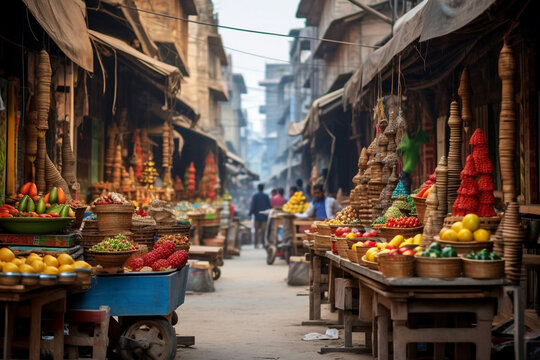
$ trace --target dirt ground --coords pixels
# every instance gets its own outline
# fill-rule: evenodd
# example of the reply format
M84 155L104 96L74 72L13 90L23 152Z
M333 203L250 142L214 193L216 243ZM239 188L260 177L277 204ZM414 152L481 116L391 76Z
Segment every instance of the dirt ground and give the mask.
M178 349L177 359L190 360L296 359L372 359L372 356L342 353L318 354L322 346L343 346L343 330L340 330L340 339L334 340L302 341L302 336L311 332L325 333L327 326L302 326L301 322L308 319L308 295L307 286L291 287L286 282L288 267L284 260L278 259L271 267L265 263L265 250L247 247L242 250L241 256L226 260L222 270L222 277L215 282L216 291L212 293L196 293L186 295L185 303L178 309L179 322L176 326L177 335L195 335L195 346ZM323 306L323 319L337 319L337 313L332 314ZM363 334L354 334L353 343L358 346L364 342Z

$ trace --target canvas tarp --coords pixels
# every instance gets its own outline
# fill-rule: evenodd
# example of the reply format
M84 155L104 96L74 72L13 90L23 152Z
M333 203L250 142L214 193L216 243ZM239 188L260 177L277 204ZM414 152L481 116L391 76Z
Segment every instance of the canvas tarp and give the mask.
M479 0L471 1L461 0L457 1L451 0L425 0L396 22L394 35L389 42L369 55L367 59L355 73L345 86L344 104L352 103L365 86L373 80L375 76L391 63L392 59L417 39L422 42L449 34L463 27L485 12L496 0Z
M45 31L68 58L89 72L93 72L93 52L89 36L85 19L86 13L86 7L84 2L80 0L22 0L26 5L34 17Z

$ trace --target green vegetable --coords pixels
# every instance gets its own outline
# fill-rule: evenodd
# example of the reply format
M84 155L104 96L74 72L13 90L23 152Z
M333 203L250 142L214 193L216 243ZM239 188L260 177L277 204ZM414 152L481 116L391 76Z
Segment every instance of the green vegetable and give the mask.
M57 187L53 187L50 192L49 201L52 204L57 203L58 199L57 194L58 194Z
M436 250L441 251L442 249L440 244L436 242L435 242L430 245L429 250Z
M122 234L120 234L94 245L91 249L92 251L105 252L113 252L134 250L138 248L132 243L128 237Z
M18 210L21 212L25 212L27 208L27 204L29 200L30 199L28 195L25 195L21 200L19 204Z
M497 254L492 252L492 253L489 254L489 259L492 260L499 260L502 258Z
M422 252L421 256L424 257L431 257L430 254L431 256L431 251L429 250Z
M27 202L27 211L30 212L35 212L36 208L35 204L33 200L34 199L29 198Z
M440 250L435 249L431 249L430 252L430 257L433 258L438 258L442 257L442 254Z
M60 212L59 211L59 216L62 217L68 217L69 213L69 208L71 208L67 205L63 205L63 206Z
M475 259L478 260L489 260L489 255L486 249L482 249L481 251L476 254Z
M474 251L472 252L471 252L468 254L466 256L467 259L472 259L472 260L476 259L476 255Z
M455 249L451 246L446 246L442 251L442 257L447 257L445 258L453 257L457 257L457 253Z
M46 210L46 206L44 201L43 198L40 198L36 207L36 212L39 214L43 214Z
M54 204L56 205L52 205L46 212L47 213L54 213L59 214L59 213L62 208L62 206L58 204Z

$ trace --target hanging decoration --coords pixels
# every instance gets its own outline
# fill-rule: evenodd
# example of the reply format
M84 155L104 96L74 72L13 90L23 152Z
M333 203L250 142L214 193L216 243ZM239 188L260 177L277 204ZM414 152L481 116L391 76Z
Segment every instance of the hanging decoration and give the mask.
M193 162L191 162L188 169L188 184L187 188L188 190L188 197L192 199L195 195L195 187L196 183L195 182L196 170Z
M458 95L460 96L462 105L461 110L461 115L463 122L463 127L467 135L469 128L472 121L471 98L471 89L469 79L469 73L467 68L464 68L462 72L460 81L460 85L458 89Z
M158 175L159 175L157 170L155 167L155 163L153 160L153 156L151 152L150 151L148 158L148 160L144 162L143 167L144 165L143 173L142 171L143 175L141 182L141 183L145 185L149 188L152 189L154 186L155 180Z
M119 131L118 127L116 123L112 123L108 130L107 136L108 138L108 144L105 159L105 171L106 177L107 182L112 180L112 175L115 159L115 152Z
M62 143L62 176L65 180L70 188L70 190L77 181L76 176L76 163L74 155L71 146L69 129L71 125L67 117L63 124Z
M45 132L48 128L48 118L50 107L50 95L51 87L52 71L49 56L45 50L41 50L38 57L37 76L37 107L38 115L37 128L39 131L39 136L41 137L45 136Z
M28 159L31 163L34 163L36 159L38 147L38 131L37 129L38 113L36 108L35 99L36 98L32 97L29 104L29 108L28 115L27 119L25 123L25 154Z

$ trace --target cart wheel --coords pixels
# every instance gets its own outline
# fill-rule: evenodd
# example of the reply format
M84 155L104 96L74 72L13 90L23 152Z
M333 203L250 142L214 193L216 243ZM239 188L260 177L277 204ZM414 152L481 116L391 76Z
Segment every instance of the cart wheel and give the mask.
M220 278L221 274L221 270L216 266L212 268L213 276L213 280L218 280Z
M218 266L222 266L224 265L224 261L223 258L219 257L216 262L217 267Z
M123 333L124 340L120 352L121 358L125 360L145 359L160 360L170 360L174 359L176 355L177 343L176 334L171 324L165 318L151 318L137 321L128 326Z
M171 318L171 325L173 325L173 326L177 324L179 319L178 318L178 313L177 315L176 311L173 311Z
M267 247L267 257L266 261L268 265L272 265L274 263L276 255L277 250L275 246L271 245Z

